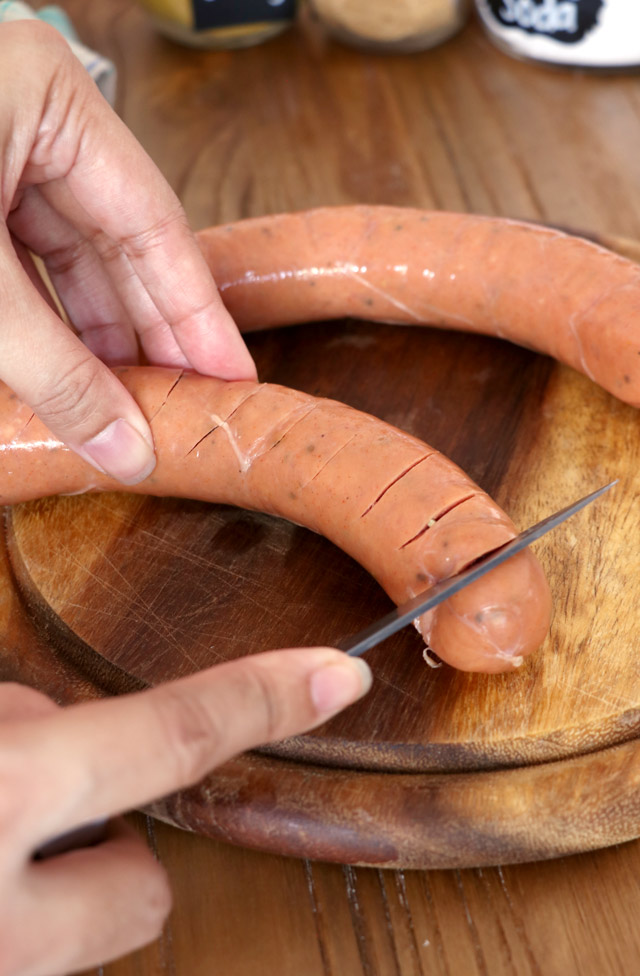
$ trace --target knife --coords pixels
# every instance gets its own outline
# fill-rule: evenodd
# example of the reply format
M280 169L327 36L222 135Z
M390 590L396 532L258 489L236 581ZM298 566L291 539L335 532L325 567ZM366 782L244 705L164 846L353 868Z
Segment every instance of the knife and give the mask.
M547 517L519 534L512 540L482 557L460 573L441 581L399 606L383 617L357 633L337 643L337 648L343 650L350 656L360 656L420 616L487 573L575 514L611 488L619 481L616 479L570 505Z
M396 608L384 617L336 645L350 656L359 656L443 601L519 552L593 501L617 483L616 479L522 532L509 542L484 556L456 575L440 582ZM107 819L101 819L70 831L53 839L41 847L33 856L38 860L61 854L74 849L99 843L107 834Z

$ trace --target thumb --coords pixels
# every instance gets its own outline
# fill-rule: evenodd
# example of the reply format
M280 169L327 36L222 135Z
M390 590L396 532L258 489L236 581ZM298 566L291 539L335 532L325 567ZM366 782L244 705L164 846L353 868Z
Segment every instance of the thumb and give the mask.
M32 284L11 243L5 227L0 232L0 280L11 283L2 293L2 327L0 331L0 351L1 377L15 393L31 407L49 430L99 470L125 484L134 484L149 476L155 465L152 436L149 426L135 401L106 366L96 358L60 319Z
M198 782L215 767L242 751L313 728L365 694L371 685L371 673L365 662L329 648L309 648L252 655L140 693L69 707L36 723L13 727L14 742L24 749L33 780L43 785L38 799L34 796L21 826L39 842L85 822L138 807ZM56 792L66 800L53 805L49 793L50 769L55 771Z

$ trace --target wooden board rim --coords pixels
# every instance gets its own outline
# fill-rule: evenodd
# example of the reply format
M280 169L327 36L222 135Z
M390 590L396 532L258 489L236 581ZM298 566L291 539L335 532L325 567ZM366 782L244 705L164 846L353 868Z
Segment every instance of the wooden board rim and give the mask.
M337 770L247 754L226 764L197 787L144 808L146 812L176 826L263 851L318 860L391 869L441 869L479 867L550 859L631 841L640 835L640 740L636 739L588 755L532 767L472 773L401 774ZM309 779L315 781L313 792L308 790ZM317 794L323 794L323 803L318 807Z

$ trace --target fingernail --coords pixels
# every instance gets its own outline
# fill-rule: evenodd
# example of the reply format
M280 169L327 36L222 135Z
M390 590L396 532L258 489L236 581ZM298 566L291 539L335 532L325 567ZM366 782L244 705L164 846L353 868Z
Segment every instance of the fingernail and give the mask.
M336 712L359 699L368 692L372 683L372 673L366 662L359 658L349 658L345 656L344 661L328 665L314 672L311 677L310 690L312 700L319 714L328 714Z
M78 452L97 468L111 477L126 485L134 485L144 480L154 469L156 460L153 450L147 439L122 417L111 423L82 446Z

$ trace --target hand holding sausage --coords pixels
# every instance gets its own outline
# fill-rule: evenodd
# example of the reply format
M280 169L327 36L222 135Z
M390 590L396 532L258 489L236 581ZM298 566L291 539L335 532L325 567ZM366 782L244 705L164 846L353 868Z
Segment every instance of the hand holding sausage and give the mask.
M255 377L254 364L229 314L225 310L178 201L152 162L108 105L58 32L38 21L22 21L0 26L0 199L0 267L2 324L0 328L0 376L31 406L52 431L87 460L125 484L145 478L155 463L150 429L134 401L103 364L136 363L139 342L150 363L188 367L229 379ZM29 253L41 256L78 336L66 327L48 300Z
M0 973L15 976L48 976L104 963L157 937L171 905L165 874L133 831L121 820L110 821L108 838L100 844L36 862L31 854L50 838L99 817L112 816L197 782L210 770L240 751L314 727L367 691L371 680L367 665L325 648L272 652L245 658L143 693L58 709L49 699L31 689L9 684L0 685L0 915L2 922Z
M370 571L396 603L401 603L441 579L447 578L514 537L517 531L512 521L463 471L428 444L347 405L267 383L227 382L181 370L152 367L125 367L115 371L149 420L158 452L158 466L149 478L128 490L161 496L188 497L267 512L307 527L327 537ZM449 601L420 618L418 628L432 650L449 663L466 670L501 671L516 667L540 645L549 627L551 608L549 588L536 557L527 550L511 560L465 590L455 602ZM0 466L0 504L9 504L54 494L119 489L118 483L97 473L59 442L7 388L0 385L0 448L6 463Z

